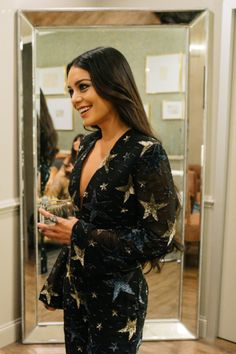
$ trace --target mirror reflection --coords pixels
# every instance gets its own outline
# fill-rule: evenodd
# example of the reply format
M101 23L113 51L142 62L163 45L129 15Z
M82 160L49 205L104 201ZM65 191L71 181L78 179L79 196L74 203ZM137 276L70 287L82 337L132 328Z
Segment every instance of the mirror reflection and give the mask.
M143 102L154 130L156 131L169 155L175 181L179 191L184 192L184 176L183 172L184 164L185 130L185 122L183 114L186 99L185 84L186 36L186 30L182 28L176 28L173 39L173 30L169 28L157 28L123 27L121 28L95 28L77 29L72 31L56 30L48 32L43 31L37 34L36 61L36 69L38 85L41 83L41 87L36 87L36 92L42 90L55 127L59 126L55 131L58 137L58 152L51 163L50 170L50 176L45 186L43 195L61 199L61 195L56 193L58 178L62 184L61 172L69 156L73 139L78 133L86 134L81 119L76 111L71 112L71 125L68 121L67 107L70 103L70 99L65 91L65 72L64 65L79 52L101 45L107 45L111 43L127 57L132 66ZM163 272L158 274L154 271L147 275L151 290L154 296L149 303L148 318L152 319L161 318L165 319L178 318L178 302L180 290L180 280L181 262L177 262L180 258L180 254L175 254L163 268ZM148 81L147 70L168 70L168 66L161 69L165 62L157 62L156 67L152 68L148 62L148 58L162 59L164 55L164 61L169 59L170 65L176 65L178 72L182 71L182 78L177 77L176 87L181 92L167 92L173 88L155 88L155 81L149 85L154 85L153 90L163 90L165 92L149 93L147 89ZM181 104L181 109L175 114L179 116L173 120L169 118L171 107L166 107L167 111L163 117L163 102L176 102ZM59 250L52 249L51 242L47 240L40 254L47 255L49 262L53 262ZM59 314L48 313L39 303L39 322L42 316L51 319ZM170 279L167 274L172 274L173 282L159 281L160 277ZM58 93L53 92L53 86L61 81L61 87L55 87ZM173 76L165 73L172 84ZM123 42L124 32L128 42ZM40 111L42 112L42 100L40 100ZM180 221L179 232L182 231L181 219ZM127 43L133 43L132 48ZM88 35L90 39L88 47ZM174 106L172 110L178 109ZM153 286L158 288L153 290ZM49 46L51 55L48 51Z
M66 89L65 65L80 53L99 46L113 46L124 54L131 66L149 120L167 152L170 162L175 184L180 194L182 207L178 218L177 229L179 238L184 240L186 246L184 256L177 252L167 255L160 274L155 271L147 272L146 277L150 291L147 318L154 331L154 338L158 337L155 327L167 320L180 324L183 338L196 337L198 329L198 290L200 243L201 238L203 174L202 149L204 142L204 132L205 110L203 99L206 61L207 16L198 12L182 13L173 20L174 14L167 13L161 14L148 12L146 17L140 12L128 12L126 17L119 12L95 13L90 12L90 21L88 14L67 12L51 18L40 12L26 12L21 15L21 34L25 38L22 51L22 74L23 90L22 99L24 111L22 149L24 157L24 207L26 211L23 221L26 225L25 230L24 258L27 287L31 288L31 297L25 305L26 311L37 314L32 318L25 314L25 336L35 326L45 326L49 324L60 324L63 320L62 311L48 312L38 300L38 295L61 249L60 245L49 240L36 230L37 208L42 203L56 204L69 199L68 186L70 175L75 161L81 138L89 132L84 129L77 111L73 110ZM148 328L143 337L152 338L152 330ZM77 20L69 22L72 17ZM30 74L29 67L33 68Z

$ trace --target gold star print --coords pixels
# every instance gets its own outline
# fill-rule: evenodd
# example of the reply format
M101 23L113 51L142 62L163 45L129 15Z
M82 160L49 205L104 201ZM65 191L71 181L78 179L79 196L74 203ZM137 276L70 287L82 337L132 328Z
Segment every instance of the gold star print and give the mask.
M143 147L143 149L140 155L141 156L155 143L151 141L141 141L137 143L141 144Z
M109 165L112 160L118 155L116 154L109 154L104 160L102 163L101 167L104 166L106 172L108 173L109 169Z
M74 293L71 293L71 297L76 300L77 307L79 310L80 304L80 299L79 294L76 289L74 289Z
M88 246L94 247L96 244L96 242L92 240L90 240L88 244L90 245Z
M45 295L47 300L47 302L49 305L51 301L51 297L54 296L60 296L52 290L52 285L48 285L48 284L47 280L45 283L45 287L44 290L41 291L41 294Z
M84 264L84 252L85 254L84 250L81 250L78 246L74 245L74 250L76 255L71 258L71 259L75 260L79 260L83 266Z
M128 212L128 209L122 208L121 211L121 213L125 213Z
M120 191L125 193L124 198L124 203L128 200L131 194L135 194L135 192L133 186L132 176L130 175L129 174L128 184L124 186L118 187L115 188Z
M96 327L100 332L102 329L102 323L98 323Z
M108 184L106 183L104 183L100 185L100 189L103 191L108 189L107 188Z
M158 210L166 206L167 204L168 203L163 203L159 204L155 202L155 199L153 193L149 202L145 202L140 200L139 201L142 205L144 208L144 214L143 219L144 219L151 215L156 221L158 221L157 210Z
M123 139L125 143L130 139L130 136L127 136Z
M86 198L88 196L88 192L85 191L83 194L83 198Z
M66 276L69 280L70 283L72 272L71 274L70 264L67 263L66 265L67 271Z
M137 319L136 319L132 321L129 319L128 318L127 325L125 327L118 331L118 332L125 333L129 333L129 341L132 338L136 331L136 327Z
M118 316L118 312L117 311L113 309L112 312L112 317L117 317Z

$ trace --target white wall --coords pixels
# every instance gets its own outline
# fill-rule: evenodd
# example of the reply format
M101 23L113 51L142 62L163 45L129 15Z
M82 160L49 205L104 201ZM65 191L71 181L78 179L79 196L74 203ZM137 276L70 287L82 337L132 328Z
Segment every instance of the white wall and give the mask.
M0 75L1 79L0 94L1 116L0 145L1 176L0 187L0 282L1 286L0 297L0 347L12 342L19 338L20 311L20 273L19 218L15 206L18 202L19 195L18 164L17 86L16 37L16 18L15 14L17 9L53 8L89 6L146 7L159 10L166 9L189 9L208 8L214 14L214 30L211 42L213 49L212 64L210 68L210 87L209 91L210 97L209 103L210 118L208 124L207 149L207 175L206 194L214 196L214 182L215 140L217 107L219 55L219 42L221 26L221 6L222 0L141 0L112 0L108 1L102 0L95 1L63 0L54 1L50 0L1 0L0 7L0 41L1 45L0 66ZM209 262L214 242L211 230L213 219L213 209L206 209L204 233L203 253L204 257L203 263L204 275L202 279L203 287L201 302L201 309L202 323L207 323L207 298L210 269Z

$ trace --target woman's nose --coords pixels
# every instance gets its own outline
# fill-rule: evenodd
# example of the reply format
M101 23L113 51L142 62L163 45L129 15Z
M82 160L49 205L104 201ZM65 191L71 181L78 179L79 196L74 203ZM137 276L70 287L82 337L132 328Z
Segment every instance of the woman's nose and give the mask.
M72 98L72 102L75 106L75 104L81 102L83 98L82 97L79 93L74 92Z

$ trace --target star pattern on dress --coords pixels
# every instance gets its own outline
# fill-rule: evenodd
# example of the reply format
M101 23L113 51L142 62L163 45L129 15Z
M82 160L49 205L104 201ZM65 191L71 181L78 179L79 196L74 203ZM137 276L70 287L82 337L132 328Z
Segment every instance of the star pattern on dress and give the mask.
M146 182L142 181L140 181L138 182L141 189L145 187Z
M80 298L79 294L76 289L74 289L74 293L71 293L71 297L76 301L77 307L79 309L81 301L80 302Z
M91 295L92 297L93 298L97 298L97 294L94 292L93 291Z
M117 310L113 309L112 312L112 317L117 317L118 315L118 314Z
M100 186L101 191L103 191L107 190L108 183L102 183Z
M118 187L115 188L120 191L125 193L124 196L124 203L128 200L131 194L135 194L134 188L133 185L133 180L131 175L129 175L128 181L127 185Z
M143 147L143 149L140 155L141 157L152 145L153 147L154 142L150 141L139 141L138 143L142 145Z
M104 212L104 209L109 208L107 207L111 205L111 202L109 201L105 201L99 202L97 199L97 195L96 190L93 190L91 199L90 200L90 201L83 204L85 208L89 210L90 212L90 216L89 221L92 223L98 215L99 216L105 218L107 218L108 217L106 212Z
M126 152L124 156L123 157L124 162L125 161L129 159L131 154L131 153Z
M96 328L99 330L97 331L101 331L103 327L102 328L102 323L98 323L96 326Z
M111 166L109 166L111 161L118 155L116 154L109 154L104 160L101 165L102 168L104 165L105 170L108 174L109 171L109 167Z
M86 190L83 194L83 198L87 198L88 194L88 192Z
M89 240L88 245L91 247L95 247L96 243L94 240Z
M111 346L108 348L110 349L114 352L119 349L117 343L111 343Z
M46 280L44 288L41 292L41 294L46 296L47 302L49 305L51 301L51 299L54 295L55 297L59 296L59 294L53 291L52 287L53 286L48 284L48 280L47 282Z
M123 208L121 209L121 213L125 213L129 211L127 210L129 209Z
M131 340L131 339L135 333L136 331L137 319L133 320L131 320L128 318L126 326L118 331L118 332L123 333L128 333L129 335L129 340Z
M71 277L72 275L70 265L68 262L66 265L67 272L66 273L66 278L70 279L69 280L69 283L71 281Z
M123 141L126 143L130 138L131 137L127 135L127 136L124 137Z
M84 257L85 251L80 249L78 246L74 245L73 248L74 248L75 256L71 257L72 260L79 260L83 266L84 264Z
M157 211L162 208L169 204L165 203L161 203L159 204L155 202L155 199L153 194L152 194L149 202L145 202L141 200L138 201L143 205L144 211L143 219L145 219L150 216L152 216L157 222L158 220Z
M118 296L121 291L126 293L134 295L134 293L129 284L123 281L116 281L114 285L113 297L113 301L115 301L115 300Z
M134 295L134 293L127 281L126 282L122 280L109 280L105 282L109 285L108 286L114 287L113 288L113 299L111 300L115 301L115 300L118 296L121 291L126 293Z

